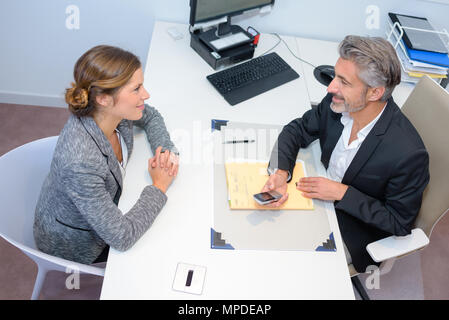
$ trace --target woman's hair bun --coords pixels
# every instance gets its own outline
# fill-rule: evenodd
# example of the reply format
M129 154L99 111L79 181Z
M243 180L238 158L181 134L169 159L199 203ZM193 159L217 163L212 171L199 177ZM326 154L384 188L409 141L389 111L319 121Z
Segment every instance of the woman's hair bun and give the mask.
M65 99L68 105L70 110L74 113L78 113L83 109L85 109L88 104L89 101L88 90L84 89L85 88L80 88L74 83L72 83L72 87L67 89L66 90Z
M102 95L107 95L115 99L116 95L123 86L126 85L133 75L141 66L139 59L133 54L120 48L104 45L99 45L90 49L81 56L77 61L75 65L73 74L74 78L71 88L66 89L66 93L65 98L71 113L79 117L89 116L93 116L98 107L97 98ZM116 100L113 100L114 105Z

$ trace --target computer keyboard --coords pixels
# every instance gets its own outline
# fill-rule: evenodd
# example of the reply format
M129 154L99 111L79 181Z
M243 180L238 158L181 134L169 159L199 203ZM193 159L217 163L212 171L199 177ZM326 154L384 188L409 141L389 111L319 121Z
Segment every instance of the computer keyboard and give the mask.
M230 105L234 105L267 91L300 77L283 59L274 52L269 54L261 56L219 72L207 76L207 78Z

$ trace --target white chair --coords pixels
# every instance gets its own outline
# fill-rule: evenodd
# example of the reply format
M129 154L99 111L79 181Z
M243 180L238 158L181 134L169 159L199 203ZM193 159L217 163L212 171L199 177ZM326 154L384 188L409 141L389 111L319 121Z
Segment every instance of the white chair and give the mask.
M53 270L67 272L75 272L104 276L104 268L81 264L43 253L36 248L33 233L33 228L35 208L43 182L49 171L52 158L58 137L56 136L34 141L21 146L0 157L0 236L13 245L20 249L38 265L38 271L31 299L37 300L47 272Z
M449 207L448 187L449 183L449 140L447 128L449 124L449 93L429 77L424 76L415 87L401 109L418 131L424 143L429 154L429 160L430 181L424 192L422 205L411 234L404 237L398 237L392 236L369 244L366 249L374 261L381 263L379 270L380 275L388 273L392 268L395 260L418 251L427 246L434 227L447 211ZM348 265L354 285L364 299L370 299L357 277L357 273L352 265Z

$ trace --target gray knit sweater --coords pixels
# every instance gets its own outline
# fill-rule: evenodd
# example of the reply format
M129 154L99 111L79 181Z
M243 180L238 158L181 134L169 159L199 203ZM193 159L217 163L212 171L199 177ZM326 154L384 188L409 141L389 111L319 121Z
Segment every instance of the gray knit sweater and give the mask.
M118 161L109 142L91 117L78 117L71 115L60 134L54 154L50 171L43 185L35 212L34 235L37 247L43 252L70 260L86 264L92 263L107 245L121 251L129 249L148 229L167 201L167 196L154 186L147 186L143 189L137 202L127 213L123 213L118 209L117 204L123 187L122 177ZM130 157L133 147L133 124L145 129L153 154L158 146L173 151L177 151L169 136L162 117L155 108L145 105L142 118L137 121L124 120L117 126L124 139Z

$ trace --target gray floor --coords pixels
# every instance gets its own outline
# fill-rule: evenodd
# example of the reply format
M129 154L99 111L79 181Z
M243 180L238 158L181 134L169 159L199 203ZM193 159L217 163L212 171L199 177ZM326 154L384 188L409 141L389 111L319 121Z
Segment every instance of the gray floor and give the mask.
M419 253L411 255L397 261L390 273L380 277L379 288L367 290L371 299L409 299L413 300L430 299L449 299L449 215L446 215L435 228L431 238L430 245ZM48 136L58 135L69 115L67 109L63 108L34 107L8 104L0 104L0 117L2 124L0 128L0 156L5 153L25 143ZM37 268L33 261L16 248L0 238L0 300L23 299L29 299L33 289ZM48 274L41 292L40 299L99 299L103 278L90 275L81 275L79 289L68 290L65 284L70 274L52 271ZM369 286L373 284L369 275L360 275L361 282Z

